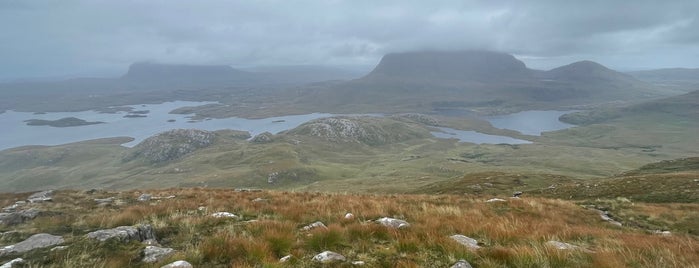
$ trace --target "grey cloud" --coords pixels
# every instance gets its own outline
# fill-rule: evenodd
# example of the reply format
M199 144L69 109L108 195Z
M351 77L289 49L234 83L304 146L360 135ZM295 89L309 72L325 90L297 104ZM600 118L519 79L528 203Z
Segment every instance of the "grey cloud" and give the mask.
M384 53L413 50L442 49L486 49L514 53L535 67L548 68L575 60L592 59L617 68L628 69L651 67L654 57L658 67L680 66L695 67L699 43L698 19L699 1L375 1L334 0L328 1L196 1L174 0L134 1L98 1L82 0L48 1L31 0L23 1L8 0L0 2L0 57L4 59L0 69L0 78L24 76L63 75L103 70L107 73L120 73L132 62L145 60L172 63L249 65L298 64L375 64Z

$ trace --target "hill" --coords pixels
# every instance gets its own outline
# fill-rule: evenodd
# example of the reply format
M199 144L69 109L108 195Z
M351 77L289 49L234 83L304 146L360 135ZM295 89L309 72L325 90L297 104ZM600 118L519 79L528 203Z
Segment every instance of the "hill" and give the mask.
M676 90L682 92L687 92L697 90L699 90L699 68L669 68L667 69L663 69L649 70L629 72L629 74L640 80L660 86Z
M12 222L5 216L0 227L0 264L21 257L28 266L59 267L159 267L177 261L186 261L196 267L349 267L357 265L372 267L462 267L455 264L484 267L692 267L699 264L699 255L695 254L699 244L695 236L682 229L668 228L661 231L633 225L617 226L601 218L598 211L567 201L531 197L509 198L494 202L463 195L361 195L262 191L251 189L214 189L193 188L119 192L98 190L82 191L53 191L33 193L0 194L0 205L27 217ZM660 212L669 223L680 222L685 218L696 219L699 208L696 204L686 204L681 207L637 203L629 207L637 218L656 218ZM334 260L324 260L327 255L337 256Z

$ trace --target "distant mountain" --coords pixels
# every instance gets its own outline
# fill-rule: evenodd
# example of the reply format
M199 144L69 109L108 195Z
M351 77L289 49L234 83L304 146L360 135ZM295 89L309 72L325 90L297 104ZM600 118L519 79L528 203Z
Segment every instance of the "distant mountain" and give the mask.
M534 72L525 66L526 65L509 54L486 51L458 51L454 52L434 51L418 52L396 53L385 55L373 71L362 79L373 80L392 78L396 79L445 80L476 81L486 82L493 81L500 81L508 79L517 79L530 78Z
M254 80L254 75L250 73L238 70L226 65L178 65L150 63L135 63L130 66L128 72L120 79L126 81L152 84L175 83L190 85L212 85L239 82L250 82Z
M298 94L302 105L315 106L322 110L337 112L391 112L430 111L436 109L475 109L487 113L511 112L524 109L550 109L615 101L626 101L661 97L669 94L631 76L610 69L591 61L578 62L547 71L528 69L524 63L509 54L487 51L421 51L389 54L383 57L374 70L364 77L352 81L305 88L304 94Z

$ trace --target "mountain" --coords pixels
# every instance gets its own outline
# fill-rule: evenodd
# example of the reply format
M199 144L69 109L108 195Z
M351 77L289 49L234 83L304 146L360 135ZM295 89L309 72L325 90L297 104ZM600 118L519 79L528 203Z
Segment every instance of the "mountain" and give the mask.
M362 78L346 82L310 86L298 91L299 105L316 107L320 110L335 112L427 112L444 109L460 109L475 110L485 113L504 113L530 109L558 109L573 106L604 103L615 101L628 101L655 98L669 94L631 76L610 69L591 61L578 62L547 71L529 69L523 62L508 54L489 51L423 51L387 54L371 72Z
M223 65L178 65L150 63L135 63L130 66L128 71L125 75L121 77L121 80L133 83L140 83L152 85L159 85L174 84L180 86L211 86L215 85L222 86L232 85L236 83L248 83L252 82L256 79L253 74L235 69L229 66Z
M532 75L533 71L527 68L524 63L518 60L511 55L503 53L486 51L457 51L453 52L437 51L429 51L427 52L418 52L396 53L385 55L373 71L363 78L367 80L394 79L405 79L432 80L436 82L445 80L468 81L479 81L484 82L528 78Z

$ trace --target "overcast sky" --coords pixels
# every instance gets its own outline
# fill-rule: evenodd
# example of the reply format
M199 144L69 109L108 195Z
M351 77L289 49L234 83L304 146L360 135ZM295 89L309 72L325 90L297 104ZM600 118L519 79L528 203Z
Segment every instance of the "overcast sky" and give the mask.
M532 68L547 69L585 59L594 60L612 68L627 70L669 67L699 67L699 1L624 1L568 1L562 0L540 1L411 1L347 0L307 1L275 0L223 1L158 0L139 1L108 0L0 0L0 79L30 77L90 75L115 76L124 72L130 63L140 61L197 64L223 64L239 67L259 65L355 65L374 66L385 53L415 50L449 50L484 49L512 53Z

